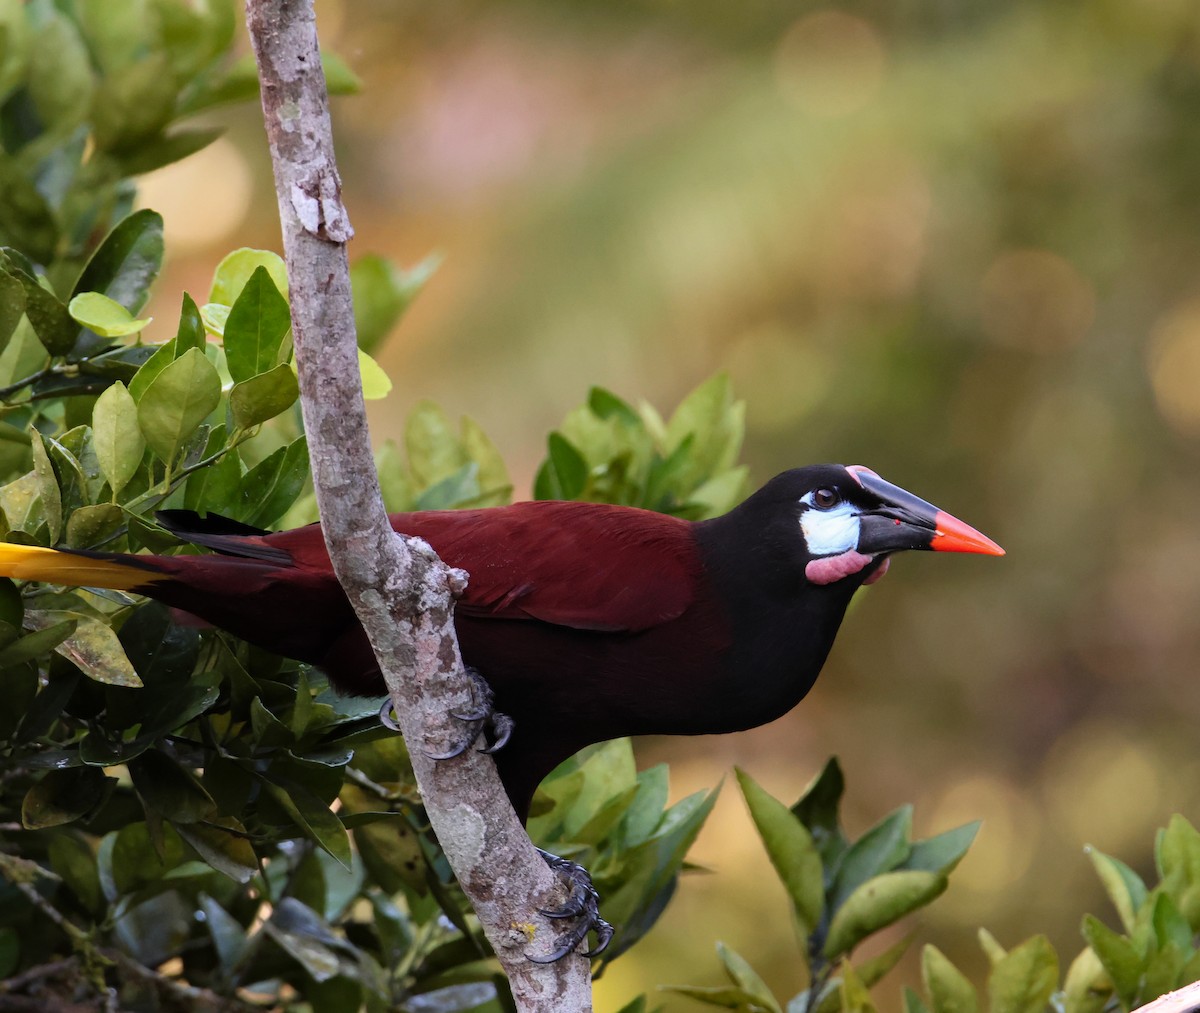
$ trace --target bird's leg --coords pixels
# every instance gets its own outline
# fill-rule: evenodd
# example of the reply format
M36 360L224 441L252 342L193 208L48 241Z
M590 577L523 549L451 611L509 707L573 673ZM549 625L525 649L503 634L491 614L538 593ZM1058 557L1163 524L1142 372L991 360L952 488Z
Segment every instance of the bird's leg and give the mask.
M486 744L479 749L483 753L494 753L503 747L509 739L514 727L512 718L493 709L493 694L491 688L476 669L468 666L464 669L471 680L475 702L468 710L450 711L451 716L466 723L467 727L462 737L447 751L440 753L426 752L429 757L438 760L447 760L460 755L473 745L482 735ZM395 731L399 731L389 697L380 709L380 721L387 727Z
M539 957L526 955L531 961L539 963L552 963L572 952L586 939L589 933L594 930L597 938L597 946L584 952L585 957L596 957L607 947L614 934L614 927L601 917L598 910L599 896L586 869L576 863L539 848L539 852L552 870L560 874L567 884L570 892L566 903L559 909L538 909L543 916L553 919L577 919L577 924L557 939L555 949L550 955Z

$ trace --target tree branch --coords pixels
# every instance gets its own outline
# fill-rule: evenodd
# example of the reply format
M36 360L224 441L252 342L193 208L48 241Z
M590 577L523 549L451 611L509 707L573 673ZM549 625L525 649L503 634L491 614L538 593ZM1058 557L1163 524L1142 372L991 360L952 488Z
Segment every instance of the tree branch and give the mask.
M387 521L372 458L359 375L345 244L353 233L340 196L324 76L321 69L312 0L246 0L247 22L258 64L264 113L281 219L303 413L323 530L335 571L368 635L386 680L433 829L509 979L520 1010L562 1013L591 1010L589 961L576 953L550 966L531 963L525 952L548 952L557 933L535 908L561 905L564 889L533 847L508 802L491 759L471 749L453 761L436 762L429 758L452 732L450 711L470 706L470 688L462 669L453 622L452 595L465 589L465 574L448 569L422 541L395 537Z

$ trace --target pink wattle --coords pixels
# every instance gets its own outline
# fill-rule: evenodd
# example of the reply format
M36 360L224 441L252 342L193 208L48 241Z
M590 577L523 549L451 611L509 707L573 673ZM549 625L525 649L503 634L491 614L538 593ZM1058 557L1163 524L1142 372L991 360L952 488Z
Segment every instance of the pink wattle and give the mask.
M875 557L863 554L854 549L834 556L811 560L806 566L805 574L810 583L821 585L830 584L857 573L873 562ZM889 560L885 558L878 569L863 583L872 583L882 577L889 564Z

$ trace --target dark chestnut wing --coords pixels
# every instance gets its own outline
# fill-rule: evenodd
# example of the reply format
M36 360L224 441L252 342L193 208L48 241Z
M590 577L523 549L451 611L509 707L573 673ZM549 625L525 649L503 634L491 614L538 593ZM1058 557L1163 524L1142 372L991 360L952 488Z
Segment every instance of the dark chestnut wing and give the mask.
M506 507L459 511L434 511L391 515L395 530L425 538L447 564L466 570L470 576L467 592L457 605L458 612L473 617L540 621L573 628L600 631L640 631L679 617L693 600L701 568L690 522L635 508L572 502L526 502ZM318 527L313 526L256 538L228 539L223 551L237 551L236 541L247 554L272 555L282 549L301 568L328 570L329 562Z

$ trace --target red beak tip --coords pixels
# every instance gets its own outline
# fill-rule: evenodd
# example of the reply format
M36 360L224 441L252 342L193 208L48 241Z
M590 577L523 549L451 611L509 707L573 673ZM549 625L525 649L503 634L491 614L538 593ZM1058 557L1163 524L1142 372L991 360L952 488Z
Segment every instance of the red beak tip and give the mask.
M993 556L1005 556L1005 550L995 542L980 532L949 514L939 511L936 522L936 532L931 541L930 548L935 550L981 554Z

